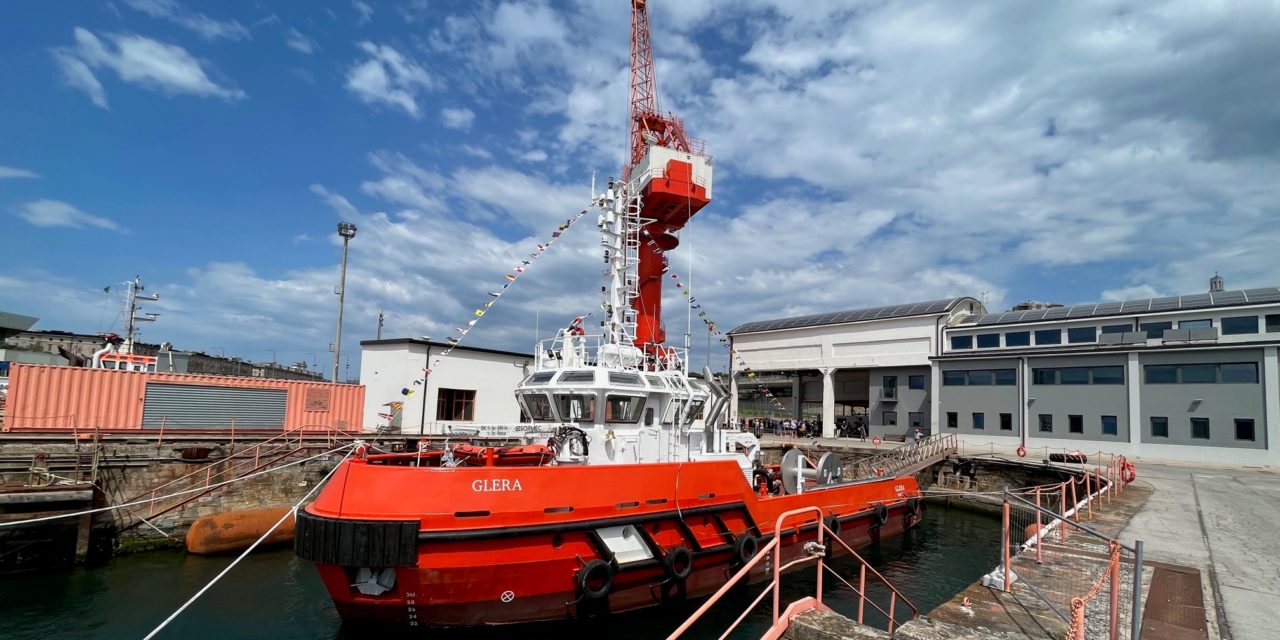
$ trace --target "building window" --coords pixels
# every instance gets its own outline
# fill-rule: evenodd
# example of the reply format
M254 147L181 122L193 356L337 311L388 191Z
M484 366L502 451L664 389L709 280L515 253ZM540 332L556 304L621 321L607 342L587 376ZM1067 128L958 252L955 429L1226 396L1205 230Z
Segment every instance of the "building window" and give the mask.
M1012 431L1013 428L1012 423L1012 413L1000 413L999 416L1000 424L999 428L1003 431Z
M896 411L883 411L883 425L888 426L897 426L897 415Z
M992 333L990 334L981 334L977 335L977 348L996 348L1000 347L1000 334L996 333Z
M973 348L973 336L951 336L951 349L954 350L969 349Z
M1083 415L1068 415L1069 424L1068 425L1069 433L1083 434Z
M912 428L918 428L924 426L923 412L909 412L909 423Z
M957 371L943 371L942 374L944 386L962 386L966 385L966 372L962 370Z
M1226 363L1219 365L1222 383L1258 383L1258 371L1256 363Z
M1097 341L1097 327L1074 327L1067 330L1068 343L1091 343Z
M967 371L968 381L969 386L988 386L993 384L994 376L992 370L971 370Z
M1009 347L1016 346L1030 346L1030 331L1017 331L1005 333L1005 346Z
M1144 365L1145 379L1146 384L1172 384L1177 383L1177 373L1178 367L1175 365Z
M1144 323L1140 325L1141 331L1145 332L1148 339L1159 339L1163 337L1164 331L1172 329L1172 322L1153 322L1151 323Z
M958 428L958 412L946 412L947 427L953 429Z
M972 415L972 419L973 429L977 430L981 430L985 429L985 414L981 412L974 412Z
M1035 331L1035 341L1036 345L1061 344L1062 340L1061 329L1050 329L1048 330L1039 330Z
M1217 382L1217 367L1212 364L1184 364L1179 367L1182 383L1199 383L1212 384Z
M1033 384L1037 384L1050 385L1057 384L1057 378L1058 370L1053 368L1035 368L1033 371Z
M1224 317L1221 321L1221 327L1223 335L1255 334L1259 332L1259 327L1258 316L1241 316L1239 317Z
M1213 327L1211 319L1197 319L1195 320L1181 320L1178 325L1179 329L1206 328Z
M1113 415L1103 415L1101 418L1102 435L1118 435L1118 426L1117 417Z
M882 377L882 392L881 397L885 399L896 399L897 380L897 376L886 375Z
M1249 441L1255 441L1254 419L1235 419L1235 436L1236 440Z
M1150 419L1152 435L1154 437L1168 438L1168 418L1152 416Z
M452 421L473 421L474 417L475 390L465 390L440 388L438 392L437 412L436 419Z
M911 375L908 377L909 389L916 390L921 390L925 389L925 375Z
M1102 367L1092 367L1092 384L1124 384L1124 368L1121 366L1106 366Z
M1101 327L1101 334L1107 334L1124 333L1133 331L1133 325L1121 324L1119 325L1105 325Z
M1039 414L1038 418L1039 420L1039 432L1053 432L1053 416L1050 414Z
M1059 369L1059 383L1065 385L1082 385L1089 384L1090 374L1090 367L1068 367Z
M1267 333L1276 332L1280 332L1280 314L1269 314L1265 316L1265 325Z
M996 386L1011 386L1016 385L1016 369L998 369L994 371L994 381Z
M1210 422L1208 418L1190 418L1191 428L1191 439L1210 439Z

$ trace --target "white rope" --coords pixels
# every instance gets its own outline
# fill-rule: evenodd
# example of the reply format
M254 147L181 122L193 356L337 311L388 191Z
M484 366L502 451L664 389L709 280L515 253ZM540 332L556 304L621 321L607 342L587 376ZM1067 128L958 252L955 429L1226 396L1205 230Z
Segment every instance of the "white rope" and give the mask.
M225 485L255 477L314 460L354 446L354 444L348 444L304 459L285 464L213 484L180 491L165 495L122 504L80 511L41 517L18 521L0 522L0 528L27 524L63 518L75 517L133 506L145 504L195 492L205 491Z
M325 476L322 480L318 483L299 501L290 509L269 529L216 576L147 635L143 640L149 640L162 630L224 576L268 537L288 518L295 515L298 508L303 504L321 487L326 483L333 474L354 451L349 451Z

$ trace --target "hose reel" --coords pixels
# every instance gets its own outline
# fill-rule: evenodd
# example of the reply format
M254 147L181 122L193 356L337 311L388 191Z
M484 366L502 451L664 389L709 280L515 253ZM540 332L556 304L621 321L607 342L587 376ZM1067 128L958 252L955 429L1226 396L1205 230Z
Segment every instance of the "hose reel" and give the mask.
M807 460L798 449L790 449L784 455L781 461L780 472L785 493L792 494L803 492L803 480L813 480L819 485L826 485L836 483L841 478L841 459L835 452L824 453L819 460L816 467L806 467Z

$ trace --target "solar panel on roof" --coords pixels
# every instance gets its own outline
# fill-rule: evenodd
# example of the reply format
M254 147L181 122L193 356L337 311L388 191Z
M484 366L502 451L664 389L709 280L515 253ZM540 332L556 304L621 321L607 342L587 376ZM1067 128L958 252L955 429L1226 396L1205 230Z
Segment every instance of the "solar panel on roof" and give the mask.
M1264 289L1250 290L1245 291L1250 303L1259 303L1280 301L1280 288L1268 288Z
M1069 309L1065 307L1055 307L1045 310L1044 319L1050 319L1063 318L1069 316Z
M1123 304L1122 302L1106 302L1098 304L1094 312L1097 315L1116 313L1119 312Z
M1180 306L1180 302L1178 297L1167 297L1163 298L1150 299L1149 311L1156 311L1178 309Z
M1181 297L1181 308L1192 308L1209 306L1212 304L1212 300L1209 294L1205 293L1203 294L1196 294Z
M983 325L987 325L999 323L1000 315L994 314L989 314L983 316L979 318L976 324Z
M1025 313L1022 319L1024 321L1042 320L1048 310L1042 309L1037 309L1035 310L1030 310Z
M1150 303L1150 299L1141 299L1143 300L1125 301L1122 305L1121 313L1143 312L1148 310Z
M1247 302L1245 295L1243 291L1225 291L1210 294L1214 305L1223 305L1242 304Z
M939 300L931 303L926 307L925 313L938 313L946 310L947 308L953 301L949 300Z
M1068 313L1068 317L1085 317L1093 315L1097 305L1090 303L1086 304L1076 305L1069 308Z

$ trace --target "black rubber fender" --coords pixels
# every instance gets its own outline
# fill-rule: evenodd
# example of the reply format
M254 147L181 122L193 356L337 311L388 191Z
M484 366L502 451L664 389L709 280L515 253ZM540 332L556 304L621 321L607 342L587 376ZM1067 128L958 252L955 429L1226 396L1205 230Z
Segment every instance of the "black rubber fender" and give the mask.
M693 554L689 549L683 546L676 546L666 551L663 558L663 562L666 573L669 578L676 580L683 580L689 576L693 568Z
M877 504L873 510L873 526L880 526L886 524L888 520L888 508L883 504Z
M837 537L841 534L841 529L842 525L840 520L836 515L832 515L825 519L824 523L826 527L831 533L833 535Z
M592 559L584 564L575 577L576 584L583 597L594 600L607 596L611 590L614 575L612 566L606 561L599 559Z
M747 532L735 538L733 545L734 556L736 561L740 565L745 565L755 556L759 548L758 540Z
M918 515L920 508L920 499L917 497L912 497L906 501L906 511L909 516L913 516Z

